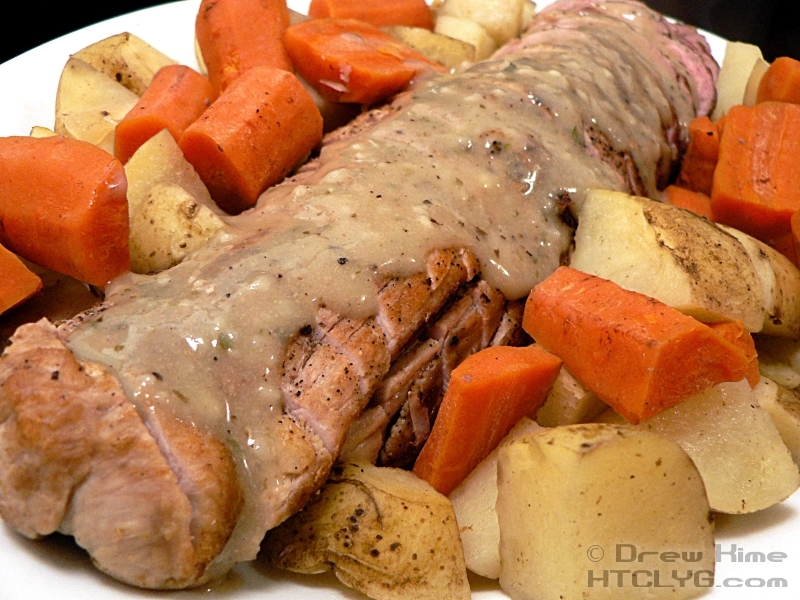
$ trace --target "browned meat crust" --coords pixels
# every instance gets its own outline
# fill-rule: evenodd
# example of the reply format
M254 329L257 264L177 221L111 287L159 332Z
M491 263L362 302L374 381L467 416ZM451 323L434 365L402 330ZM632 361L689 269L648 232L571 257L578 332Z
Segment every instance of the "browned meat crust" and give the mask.
M77 542L89 551L98 567L115 577L134 584L150 587L183 587L202 578L209 563L221 552L236 523L242 501L233 461L224 444L179 421L152 419L159 430L156 437L149 431L114 379L102 365L78 362L52 326L43 321L21 327L0 360L0 454L0 511L8 524L33 539L58 531L75 536ZM170 437L170 455L163 454L156 438Z

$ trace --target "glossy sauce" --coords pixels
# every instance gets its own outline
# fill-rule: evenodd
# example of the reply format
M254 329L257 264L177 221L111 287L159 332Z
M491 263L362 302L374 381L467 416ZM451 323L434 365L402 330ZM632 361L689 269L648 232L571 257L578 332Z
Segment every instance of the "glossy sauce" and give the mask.
M587 187L625 189L625 181L616 171L584 149L582 131L590 125L636 158L644 181L654 192L656 181L655 166L666 152L660 111L666 103L657 75L642 76L634 64L605 46L584 51L553 46L534 52L529 49L475 67L465 74L423 84L394 104L391 117L356 137L324 147L317 171L265 193L256 209L228 220L231 227L178 266L154 276L125 275L108 288L107 309L73 333L68 345L80 359L102 362L114 372L141 414L160 411L190 421L226 441L237 460L246 495L245 511L221 562L253 558L265 531L276 524L296 458L284 449L276 429L288 427L280 390L281 363L286 344L303 326L314 323L315 308L323 304L345 316L375 314L377 285L388 276L420 272L431 249L468 246L480 257L483 277L511 298L521 298L559 265L571 244L571 231L559 218L559 200L568 197L578 206Z

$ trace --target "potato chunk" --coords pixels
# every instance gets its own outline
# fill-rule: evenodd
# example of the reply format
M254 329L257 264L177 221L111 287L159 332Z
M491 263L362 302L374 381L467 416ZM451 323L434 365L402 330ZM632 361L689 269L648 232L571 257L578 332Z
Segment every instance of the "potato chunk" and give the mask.
M487 456L449 496L453 506L458 524L464 549L465 562L468 569L481 576L495 579L499 578L500 568L499 541L500 537L499 527L495 505L497 498L497 462L498 448L511 442L521 436L542 429L533 421L524 416L506 436L498 447Z
M499 450L497 510L500 528L500 585L514 600L619 599L643 598L641 586L647 585L647 598L690 598L706 592L715 568L713 527L702 479L688 455L670 439L629 427L591 424L552 428L523 436ZM700 583L690 575L681 587L674 571L683 579L688 571L705 573Z
M139 96L149 87L153 77L158 70L164 66L176 64L176 62L156 49L140 38L130 33L124 32L99 41L77 52L72 56L85 62Z
M96 145L113 154L114 150L114 134L117 123L131 110L138 100L138 96L132 92L83 61L72 57L66 64L62 72L57 91L56 101L55 132L68 137L89 142Z
M703 477L711 508L718 512L737 514L755 512L783 501L800 486L800 474L768 413L759 406L754 393L745 380L737 383L722 383L639 424L638 428L660 434L675 441L689 454ZM621 423L623 418L608 410L597 419L602 422Z
M437 21L442 17L454 17L470 20L481 25L493 39L498 46L504 44L521 32L523 7L527 0L445 0L437 12Z
M763 376L754 390L760 406L764 408L770 415L783 441L789 450L795 463L800 465L800 395L795 391L781 386Z
M458 529L450 502L413 473L399 469L375 467L368 463L349 462L335 466L326 487L303 510L269 533L262 547L267 559L280 568L302 573L318 573L331 569L344 584L379 600L415 598L424 600L469 599L470 593Z
M768 317L759 277L747 251L737 239L703 218L674 206L622 193L602 190L590 190L580 211L575 250L570 265L576 269L613 281L624 288L653 297L684 313L706 322L740 319L749 331L760 331Z
M132 219L130 237L130 259L131 271L144 274L162 271L180 263L187 254L201 247L219 230L224 227L223 221L207 207L197 202L194 197L181 187L174 184L158 184L152 188Z
M545 402L536 414L536 422L543 427L550 427L583 423L592 421L609 407L595 394L586 388L567 368L563 366Z
M199 202L213 211L222 214L212 200L206 187L193 167L186 159L169 131L164 129L142 145L125 165L125 171L128 184L127 194L131 219L133 218L151 189L158 184L174 184L183 188Z

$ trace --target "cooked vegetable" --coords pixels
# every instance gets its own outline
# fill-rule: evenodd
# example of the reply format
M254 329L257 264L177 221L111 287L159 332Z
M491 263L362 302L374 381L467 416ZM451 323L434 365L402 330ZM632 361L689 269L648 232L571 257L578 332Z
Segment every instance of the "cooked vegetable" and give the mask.
M800 340L786 339L774 337L759 336L756 340L756 345L759 356L759 367L761 375L788 389L794 389L800 387Z
M129 213L132 218L136 213L151 189L157 184L174 184L184 189L199 202L215 211L219 211L212 199L205 185L190 163L186 160L177 143L169 132L165 130L157 134L140 147L124 167L128 184L128 196Z
M731 107L742 104L746 93L751 74L755 65L763 58L760 48L754 45L736 41L729 41L726 46L725 54L717 80L717 100L710 119L715 121L727 114Z
M608 405L598 398L596 394L589 390L568 371L563 365L544 404L535 415L536 422L543 427L584 423L592 420L607 409Z
M561 367L561 360L538 346L520 347L497 346L485 349L469 357L453 370L432 430L415 463L413 471L439 492L447 495L491 452L522 416L534 416L545 400Z
M742 320L749 331L759 331L769 321L773 304L772 287L762 289L760 271L769 269L762 259L756 264L743 243L708 221L686 211L652 200L604 190L590 190L581 211L575 241L576 247L570 263L576 269L611 280L623 287L655 298L684 313L706 322L714 322L735 319Z
M760 84L770 65L767 61L762 58L757 58L753 66L746 86L742 103L746 106L754 106L757 102L758 91Z
M482 26L499 47L520 34L522 22L523 7L529 0L444 0L437 12L437 20L443 17L454 17L469 20Z
M543 282L534 287L526 303L523 328L539 343L564 361L565 366L590 389L632 423L638 423L723 381L738 381L744 377L749 362L742 350L717 334L707 326L650 297L623 289L613 282L566 267L561 267Z
M432 69L441 71L442 67L374 26L354 19L312 19L292 26L288 29L285 38L286 48L299 73L324 97L332 101L357 103L368 105L381 101L403 89L417 73Z
M293 67L282 41L289 24L289 13L285 0L202 0L195 23L196 41L216 97L226 90L231 83L244 72L256 66L266 66L293 72Z
M293 74L282 70L262 66L254 67L240 75L200 118L187 128L178 143L185 156L199 174L217 204L229 213L238 213L254 205L259 195L268 187L280 181L311 152L322 138L322 118L309 94Z
M646 598L690 598L706 592L715 572L713 525L702 479L691 459L676 443L663 437L627 427L591 424L552 428L523 436L499 449L497 510L500 532L500 586L514 599L548 600L646 597L639 585L647 585ZM680 586L673 573L676 569L683 576L688 569L706 574L697 584L691 579ZM635 579L628 570L622 585L616 585L618 572L625 569L642 570ZM613 578L611 587L603 585L604 576ZM662 553L672 553L673 562L664 559Z
M0 244L0 314L16 306L37 292L42 288L42 281L38 276L25 266L20 259Z
M309 6L308 15L314 19L325 18L348 19L356 19L379 27L397 25L424 28L429 30L433 29L433 14L425 0L382 0L378 2L366 2L362 0L312 0Z
M500 573L500 560L499 547L500 533L496 509L497 491L497 455L500 448L521 436L542 429L535 422L524 416L503 439L499 445L448 495L454 509L464 550L466 567L473 572L485 577L497 579Z
M86 142L55 136L44 138L18 137L0 138L0 236L0 243L29 260L97 286L104 286L114 277L128 269L128 220L125 173L119 161L106 152Z
M127 162L138 148L161 130L168 129L177 142L185 129L201 115L210 104L213 92L209 81L194 70L182 65L171 65L162 68L155 76L151 84L128 114L116 126L114 154L123 163Z
M689 145L681 163L681 168L677 182L678 186L708 195L711 194L714 173L719 155L720 136L724 125L724 119L713 123L707 116L693 118L689 125Z
M722 383L638 425L642 429L670 438L679 444L690 456L703 478L711 509L720 512L735 514L755 512L781 502L792 494L800 484L800 474L768 413L758 405L755 393L744 380L736 383ZM603 422L622 423L622 417L608 410L597 419Z
M665 200L668 204L690 211L713 222L713 214L711 210L711 204L710 197L705 193L695 191L675 185L669 185L664 189Z
M184 189L174 184L159 184L152 187L141 205L131 219L130 250L131 270L136 273L150 273L167 269L182 261L185 256L203 245L224 225L220 218L207 207L201 204Z
M414 597L423 600L470 599L470 592L456 520L450 502L410 472L399 469L376 467L368 463L348 463L334 466L328 482L303 510L269 533L262 547L267 560L278 567L301 573L318 573L332 570L341 582L379 600L403 600Z
M790 233L790 221L792 214L800 208L800 171L796 167L796 158L800 153L800 105L766 101L753 107L735 106L728 112L720 143L719 160L715 172L711 196L713 212L717 221L731 226L760 239L767 240L777 235Z
M475 62L475 47L463 41L422 28L402 26L383 27L388 34L417 51L428 58L444 66L448 69L456 69L467 63Z
M767 69L760 81L756 101L758 103L772 101L795 103L800 103L800 61L790 57L778 57Z
M137 95L83 61L72 57L64 67L59 82L56 99L55 132L68 137L89 142L96 145L113 154L115 129L118 122L122 120L138 101Z
M760 282L760 289L765 310L762 333L777 336L796 338L800 335L800 271L784 255L762 242L736 229L719 225L721 229L737 239L745 250Z
M796 465L800 463L800 397L796 391L784 387L763 376L754 390L759 405L769 413L784 443L789 450Z
M758 357L755 346L754 340L741 321L729 321L709 324L709 326L718 334L739 347L744 353L748 361L748 367L745 377L752 388L758 384L760 377L758 362Z
M150 84L155 74L164 66L176 64L174 60L165 55L134 34L125 32L105 39L95 43L79 51L72 56L85 62L111 79L119 83L140 97Z
M484 27L472 20L465 18L446 15L442 15L437 17L434 31L439 34L465 42L475 48L474 61L480 61L486 59L493 54L498 47L496 42Z

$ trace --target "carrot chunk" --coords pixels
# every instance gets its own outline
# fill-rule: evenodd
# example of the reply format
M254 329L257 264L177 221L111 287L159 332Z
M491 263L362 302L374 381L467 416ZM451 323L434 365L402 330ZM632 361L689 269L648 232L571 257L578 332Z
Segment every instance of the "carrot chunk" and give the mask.
M433 428L415 463L412 471L446 496L492 451L520 418L527 415L533 417L544 402L561 367L561 361L550 353L536 346L524 347L497 346L485 349L469 357L453 370Z
M689 126L689 144L681 164L681 168L677 182L678 186L708 195L711 193L714 171L718 160L720 139L723 120L713 122L706 116L691 119Z
M337 102L357 103L369 105L380 101L403 89L417 73L431 69L442 71L442 67L398 41L374 26L354 19L313 19L290 26L285 37L286 48L298 72L326 99Z
M182 65L170 65L164 67L157 72L150 85L130 112L118 124L115 131L115 156L125 164L140 146L163 129L168 129L177 142L187 127L199 117L210 104L214 94L209 80L190 68Z
M522 326L539 343L564 361L564 365L585 385L631 423L638 423L723 381L738 381L745 377L749 362L743 351L707 326L650 297L624 289L612 282L566 267L561 267L533 289L527 301Z
M289 11L285 0L202 0L195 22L196 39L208 72L208 76L214 90L214 97L218 96L242 73L256 66L268 66L293 72L293 67L283 44L283 38L290 22Z
M756 349L754 341L751 335L746 329L741 321L736 320L734 321L722 322L709 324L709 327L725 339L733 343L743 351L748 361L748 368L745 376L751 387L755 387L760 381L760 374Z
M44 138L16 137L0 138L0 242L29 261L101 287L129 268L127 182L122 164L107 152L87 142L55 136Z
M800 151L800 105L775 102L766 102L753 107L735 106L728 112L720 144L719 160L715 171L711 196L712 210L716 221L736 228L762 240L772 239L789 233L791 216L800 206L800 171L796 164Z
M773 101L796 103L800 103L800 61L789 57L779 57L768 67L759 84L756 101L758 103Z
M0 314L19 304L43 288L41 278L34 273L15 255L0 244Z
M680 207L713 221L713 214L711 208L711 200L709 196L701 192L694 191L674 185L669 185L664 190L666 202L672 205Z
M322 138L322 118L312 98L294 74L269 67L254 67L241 75L205 112L202 117L189 126L180 138L179 145L186 158L194 167L208 188L212 197L220 207L230 213L235 214L253 206L261 193L269 186L279 182L299 163L303 160Z
M378 2L366 2L362 0L312 0L309 7L308 14L312 19L322 18L357 19L379 27L398 25L433 29L434 20L432 11L425 0L382 0Z

